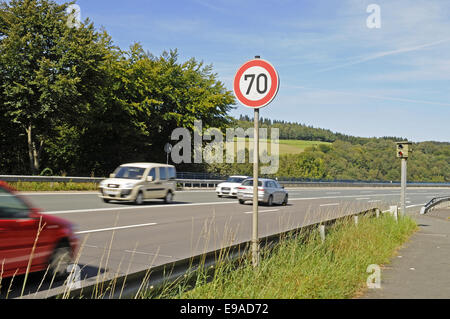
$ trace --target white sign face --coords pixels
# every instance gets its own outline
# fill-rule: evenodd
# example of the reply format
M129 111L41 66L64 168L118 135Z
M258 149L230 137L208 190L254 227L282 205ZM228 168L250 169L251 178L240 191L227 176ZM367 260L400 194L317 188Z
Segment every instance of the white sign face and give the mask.
M244 64L237 72L234 81L234 92L238 100L245 106L253 108L259 108L265 106L271 102L277 94L279 86L279 77L274 67L267 61L259 59L255 59Z
M257 101L262 99L269 93L269 89L272 85L272 81L269 72L265 69L259 66L255 66L246 70L242 75L239 83L240 91L244 93L244 96L248 99L252 101Z

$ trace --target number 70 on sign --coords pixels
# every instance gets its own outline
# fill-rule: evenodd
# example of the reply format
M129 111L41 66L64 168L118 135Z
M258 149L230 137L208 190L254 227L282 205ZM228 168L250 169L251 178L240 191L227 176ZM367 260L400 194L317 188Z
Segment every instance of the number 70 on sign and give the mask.
M280 82L278 74L275 68L267 61L260 59L254 59L243 64L238 70L234 79L234 92L237 99L245 106L252 108L260 108L269 104L275 97L278 91Z

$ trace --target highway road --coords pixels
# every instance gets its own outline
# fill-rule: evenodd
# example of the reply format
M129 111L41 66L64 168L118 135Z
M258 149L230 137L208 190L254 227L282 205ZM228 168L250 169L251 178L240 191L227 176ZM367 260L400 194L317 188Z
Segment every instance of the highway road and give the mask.
M82 278L94 281L97 274L123 274L141 270L203 253L236 243L250 240L252 225L252 204L240 205L235 198L218 198L212 190L178 191L173 204L165 204L157 200L149 201L140 207L130 203L103 203L94 192L23 193L35 206L41 208L45 213L61 217L71 221L77 225L77 231L82 245L78 262L82 270ZM341 215L349 214L371 208L387 209L391 205L398 204L400 196L400 188L298 188L288 189L290 198L288 206L260 206L259 228L261 237L281 232ZM450 188L409 188L407 194L407 204L409 212L418 212L422 205L434 197L450 194ZM32 277L30 287L27 291L32 292L35 287ZM41 290L46 288L45 283Z

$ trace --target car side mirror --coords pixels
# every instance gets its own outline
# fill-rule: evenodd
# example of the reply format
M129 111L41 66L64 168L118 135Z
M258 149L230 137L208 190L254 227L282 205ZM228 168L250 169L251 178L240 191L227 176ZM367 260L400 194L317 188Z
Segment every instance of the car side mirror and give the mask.
M115 176L115 174L110 174L109 176L110 178L114 178Z
M148 182L153 182L153 176L148 176L147 179Z

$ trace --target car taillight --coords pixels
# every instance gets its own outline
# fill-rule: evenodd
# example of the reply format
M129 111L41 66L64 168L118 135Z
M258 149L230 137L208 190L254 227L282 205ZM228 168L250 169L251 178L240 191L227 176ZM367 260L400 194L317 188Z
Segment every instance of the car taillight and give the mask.
M243 187L239 187L236 189L241 190L245 190L247 188Z
M264 188L263 187L259 187L258 190L260 191L264 191Z

